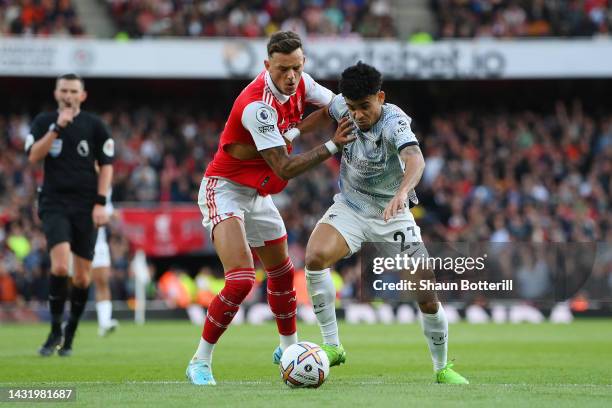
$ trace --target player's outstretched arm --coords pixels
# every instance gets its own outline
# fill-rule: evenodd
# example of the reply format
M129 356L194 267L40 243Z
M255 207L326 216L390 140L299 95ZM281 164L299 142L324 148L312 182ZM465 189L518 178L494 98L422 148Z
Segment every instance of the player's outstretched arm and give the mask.
M425 162L421 151L418 145L410 145L401 150L400 154L400 158L405 164L404 176L397 193L384 210L383 215L385 222L394 217L405 210L408 193L418 185L425 167Z
M355 140L352 123L345 118L339 124L334 136L330 141L307 152L291 156L289 155L285 146L279 146L259 151L260 153L277 176L285 180L293 178L322 162L337 152L342 146Z

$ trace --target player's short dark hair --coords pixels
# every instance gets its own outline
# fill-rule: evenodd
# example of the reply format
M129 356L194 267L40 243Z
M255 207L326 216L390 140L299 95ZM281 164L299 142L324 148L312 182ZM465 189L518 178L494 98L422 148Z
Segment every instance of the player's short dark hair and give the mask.
M298 34L290 31L280 31L273 34L270 38L267 45L267 50L269 58L274 52L279 52L283 54L289 54L299 48L302 48L302 43L301 39Z
M56 84L61 80L76 80L80 81L83 88L84 90L85 86L83 78L78 75L74 73L68 73L60 76L56 78Z
M382 74L374 67L359 61L357 64L349 67L342 72L339 84L339 92L346 98L353 100L359 100L368 96L377 94L381 90L382 82Z

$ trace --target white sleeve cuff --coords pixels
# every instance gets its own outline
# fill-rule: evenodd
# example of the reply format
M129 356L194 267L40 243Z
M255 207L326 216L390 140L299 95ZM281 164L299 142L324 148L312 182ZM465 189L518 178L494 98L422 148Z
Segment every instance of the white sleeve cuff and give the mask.
M331 140L329 140L324 144L327 149L332 155L336 154L339 150L336 144Z
M299 129L294 127L286 131L283 136L288 140L291 142L296 138L300 136L301 133Z

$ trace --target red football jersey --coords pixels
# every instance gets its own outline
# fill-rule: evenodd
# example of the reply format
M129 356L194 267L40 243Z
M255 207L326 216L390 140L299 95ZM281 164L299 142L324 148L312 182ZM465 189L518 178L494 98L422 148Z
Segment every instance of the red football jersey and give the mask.
M331 100L333 93L315 82L308 74L303 73L295 93L290 96L282 94L275 86L267 71L263 71L244 89L235 101L222 133L218 149L213 159L206 169L205 176L215 176L225 178L239 184L254 188L262 195L274 194L283 190L287 182L276 175L263 158L240 160L233 157L224 150L227 145L234 143L254 145L258 151L274 147L286 145L282 133L295 126L301 121L307 102L319 106L326 106Z

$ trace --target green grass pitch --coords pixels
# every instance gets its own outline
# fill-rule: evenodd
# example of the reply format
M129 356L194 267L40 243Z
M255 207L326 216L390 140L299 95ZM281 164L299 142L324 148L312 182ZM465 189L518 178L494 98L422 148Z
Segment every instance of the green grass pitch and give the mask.
M347 353L347 365L333 368L327 382L320 389L291 390L279 381L278 367L271 365L271 354L278 341L274 324L231 327L215 350L214 371L218 387L195 387L186 382L184 372L198 342L200 329L185 322L150 322L141 327L125 322L118 332L107 338L97 338L94 323L83 323L75 342L75 354L69 358L40 358L35 353L47 334L47 325L0 325L0 386L69 386L77 388L77 402L61 404L65 406L109 407L156 406L212 407L233 406L263 407L284 406L292 407L395 406L436 407L444 406L495 407L552 406L557 407L612 406L612 320L576 321L570 325L475 325L461 324L451 325L449 358L455 359L456 369L472 382L469 386L434 385L430 357L419 325L341 325L340 330ZM300 339L317 342L321 340L317 326L300 325ZM59 404L35 403L34 407L55 406ZM23 407L27 404L2 404Z

